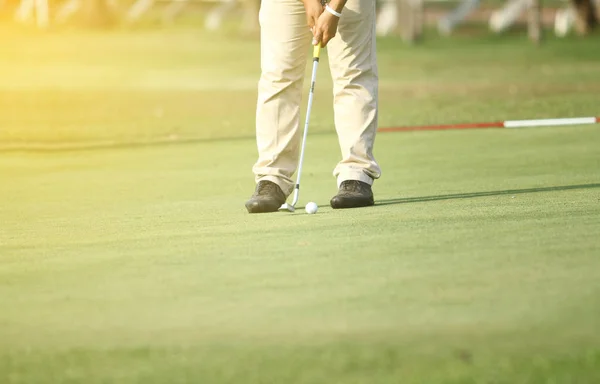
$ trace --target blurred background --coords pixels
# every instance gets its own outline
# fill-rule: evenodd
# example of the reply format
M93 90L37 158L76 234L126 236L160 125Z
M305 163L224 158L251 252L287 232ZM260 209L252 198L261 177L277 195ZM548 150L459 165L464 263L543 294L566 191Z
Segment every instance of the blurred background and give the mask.
M22 0L0 0L0 147L9 148L34 145L192 140L252 136L257 79L260 71L258 10L260 1L252 0ZM379 0L377 26L381 79L381 126L485 120L593 115L600 72L597 68L599 34L596 27L600 13L598 0L508 0L463 0ZM316 108L313 130L333 132L328 73L319 72L319 104Z
M464 22L475 21L488 24L493 33L502 32L526 20L531 39L538 40L542 25L553 25L555 34L563 37L573 30L580 35L587 35L597 24L600 11L598 0L511 0L507 1L495 0L490 1L472 0L457 1L451 0L378 0L378 35L399 34L405 41L412 41L421 37L424 27L435 25L441 35L449 35ZM202 22L205 29L214 31L224 27L228 23L238 23L243 33L256 33L259 29L257 16L261 0L142 0L130 1L108 0L66 0L62 1L44 0L1 0L0 7L2 18L18 24L34 26L44 29L76 24L81 26L110 28L118 25L153 24L167 25L191 18Z

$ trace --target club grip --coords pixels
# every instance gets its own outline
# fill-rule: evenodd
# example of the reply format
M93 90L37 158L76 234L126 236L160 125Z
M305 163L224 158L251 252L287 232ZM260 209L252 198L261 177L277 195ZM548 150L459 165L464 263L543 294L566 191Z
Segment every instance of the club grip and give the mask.
M318 61L320 54L321 46L320 41L318 44L314 46L313 53L313 59L317 59Z

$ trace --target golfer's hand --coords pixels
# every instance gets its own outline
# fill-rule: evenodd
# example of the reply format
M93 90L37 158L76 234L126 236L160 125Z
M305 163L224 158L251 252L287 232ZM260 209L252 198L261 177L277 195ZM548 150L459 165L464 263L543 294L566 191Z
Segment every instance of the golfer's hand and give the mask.
M313 45L321 44L322 47L325 47L330 40L336 35L339 21L338 17L328 12L323 12L319 17L313 30Z
M309 28L313 31L318 19L324 11L324 7L319 0L302 0L305 9L306 15L307 24Z

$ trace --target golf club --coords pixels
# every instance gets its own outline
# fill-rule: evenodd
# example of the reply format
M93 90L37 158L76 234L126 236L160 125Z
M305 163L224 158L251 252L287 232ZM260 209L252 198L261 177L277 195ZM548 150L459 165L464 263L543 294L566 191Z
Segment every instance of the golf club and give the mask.
M280 207L280 210L286 210L293 213L299 198L299 191L302 168L304 158L309 122L312 107L316 77L320 53L320 43L314 47L313 54L313 64L310 89L308 99L308 103L302 141L296 180L293 199L291 204L285 203Z

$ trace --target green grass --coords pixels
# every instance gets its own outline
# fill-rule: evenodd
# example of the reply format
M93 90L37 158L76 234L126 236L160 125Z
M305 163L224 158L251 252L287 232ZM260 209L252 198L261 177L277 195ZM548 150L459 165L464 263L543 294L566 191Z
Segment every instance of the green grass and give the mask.
M259 64L259 45L255 40L209 35L183 28L169 31L126 32L122 31L88 34L64 31L41 37L37 35L13 36L6 32L0 50L0 57L11 58L0 62L0 101L3 112L0 116L0 147L30 147L36 144L67 144L186 140L252 137ZM549 40L545 46L536 49L522 36L497 37L475 36L447 40L431 38L419 46L408 48L395 39L383 39L379 45L381 88L380 126L586 115L596 112L597 96L600 91L597 38L583 39ZM332 132L331 83L326 65L322 65L317 82L317 101L311 127L312 132Z
M253 189L251 166L256 157L252 126L258 59L256 41L207 36L190 29L77 34L66 31L43 36L19 35L0 46L0 74L0 110L0 383L558 383L589 384L600 382L600 160L598 127L582 127L380 134L375 151L384 173L375 186L377 207L337 212L326 206L336 190L331 172L340 156L331 122L330 83L325 70L320 72L317 108L308 147L300 202L317 201L319 213L248 215L242 205ZM600 70L595 40L550 40L542 48L532 48L523 37L430 39L421 46L407 48L390 39L380 41L382 126L597 114Z

